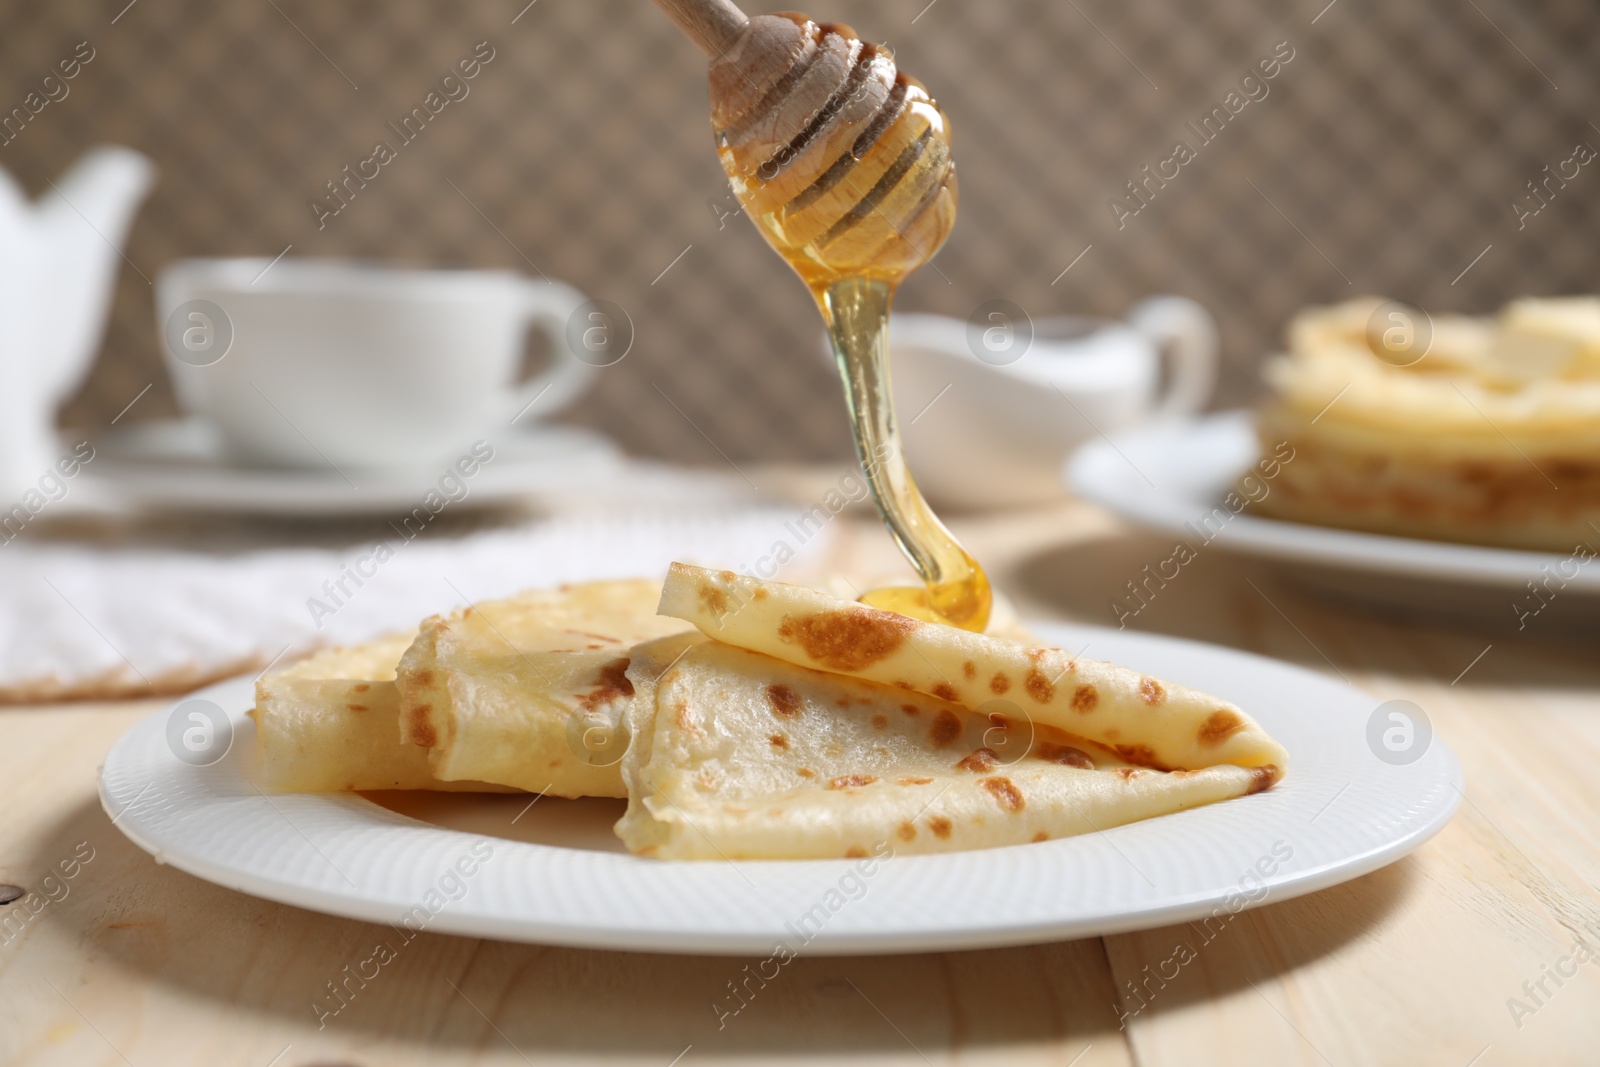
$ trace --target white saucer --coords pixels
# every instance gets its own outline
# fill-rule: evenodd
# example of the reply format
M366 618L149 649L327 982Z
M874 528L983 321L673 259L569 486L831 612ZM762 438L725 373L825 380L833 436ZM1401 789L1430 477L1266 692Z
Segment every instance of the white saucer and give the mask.
M1067 461L1064 476L1072 491L1136 523L1192 540L1201 517L1210 516L1237 479L1260 457L1249 412L1239 411L1121 433L1086 444ZM1567 555L1405 538L1255 517L1246 510L1208 529L1216 543L1231 550L1347 571L1376 572L1389 582L1423 578L1526 594L1526 582L1540 582L1564 563L1562 574L1574 569ZM1600 594L1600 563L1579 567L1559 590L1566 597ZM1511 619L1511 599L1501 598L1499 614Z
M444 477L452 464L447 460L428 466L378 469L349 467L314 469L255 467L233 463L224 452L212 427L197 419L176 419L137 423L93 440L96 456L82 471L100 493L123 503L212 512L329 516L411 511ZM483 435L493 444L494 457L465 482L468 500L481 504L507 501L583 485L618 470L621 460L617 447L601 434L569 427L540 425Z
M393 794L386 807L357 795L266 794L255 785L251 679L241 677L194 694L221 707L235 731L228 754L210 766L192 767L173 753L188 719L179 704L136 725L109 751L100 774L101 802L120 830L159 860L212 882L280 902L371 922L424 924L427 930L509 940L618 949L769 956L780 942L799 954L870 954L1037 943L1199 920L1218 928L1246 906L1287 899L1353 879L1403 857L1445 826L1463 794L1461 767L1443 742L1416 730L1416 759L1403 765L1381 760L1369 744L1381 699L1306 670L1237 651L1132 631L1036 624L1045 639L1210 691L1247 709L1291 754L1287 779L1271 791L1083 836L984 851L860 861L665 862L629 856L610 833L619 802L497 796Z

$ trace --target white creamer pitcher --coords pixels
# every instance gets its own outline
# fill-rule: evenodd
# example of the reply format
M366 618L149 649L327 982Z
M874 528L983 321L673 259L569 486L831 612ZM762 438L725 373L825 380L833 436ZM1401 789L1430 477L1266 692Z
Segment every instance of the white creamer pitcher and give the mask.
M1141 422L1182 417L1197 411L1209 399L1217 377L1217 330L1209 312L1188 298L1161 295L1139 303L1124 321L1068 316L1027 320L999 309L965 320L926 314L895 314L889 329L895 401L909 466L918 483L933 501L964 508L994 508L1044 502L1064 494L1059 472L1067 453L1088 439Z

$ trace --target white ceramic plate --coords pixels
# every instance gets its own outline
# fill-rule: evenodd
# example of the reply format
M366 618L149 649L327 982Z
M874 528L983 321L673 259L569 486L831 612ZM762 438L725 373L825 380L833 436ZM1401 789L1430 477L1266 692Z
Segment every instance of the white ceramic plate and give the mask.
M228 681L195 694L224 708L236 733L225 758L198 768L179 761L168 741L171 708L143 721L118 741L105 760L99 785L103 805L121 830L159 860L218 884L281 902L373 922L398 923L409 913L431 930L502 939L619 949L769 955L781 941L798 953L863 954L1033 943L1170 924L1300 895L1346 881L1396 860L1441 830L1457 806L1463 785L1457 760L1440 740L1415 733L1414 762L1395 766L1376 757L1367 740L1379 699L1303 669L1244 653L1171 638L1088 627L1040 625L1035 629L1049 641L1212 692L1249 710L1292 754L1288 778L1272 791L1076 838L976 852L887 858L863 874L857 861L664 862L628 856L608 831L621 802L501 797L390 795L388 808L360 796L265 794L254 785L250 679ZM475 871L470 878L451 873L462 856ZM427 823L390 808L429 814ZM429 898L447 888L460 899Z
M1216 508L1232 485L1259 458L1259 446L1252 429L1249 411L1218 414L1194 421L1153 426L1101 438L1082 447L1066 463L1065 476L1070 489L1134 522L1193 540L1197 522ZM1525 582L1542 580L1559 566L1561 574L1577 571L1561 588L1562 594L1600 593L1600 566L1573 567L1566 555L1422 540L1330 528L1257 517L1245 510L1219 526L1214 539L1221 547L1274 558L1401 577L1431 579L1525 592ZM1496 601L1502 615L1510 616L1502 602Z
M135 424L95 440L96 456L83 470L100 492L124 503L213 512L300 515L338 515L404 513L415 507L449 469L448 461L429 467L386 469L309 469L248 467L229 462L210 428L200 420L176 419ZM536 426L487 436L495 448L494 458L477 471L470 484L472 499L481 504L518 499L535 494L570 489L602 478L620 468L620 453L607 438L592 432L563 426Z

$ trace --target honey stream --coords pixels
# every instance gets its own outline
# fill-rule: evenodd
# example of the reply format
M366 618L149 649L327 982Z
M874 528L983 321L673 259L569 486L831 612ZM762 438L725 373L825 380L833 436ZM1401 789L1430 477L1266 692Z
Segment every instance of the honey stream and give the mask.
M777 26L781 36L792 38L796 55L807 47L850 59L833 70L842 79L796 139L773 152L771 134L787 115L785 92L800 92L807 76L827 64L798 65L746 111L728 115L718 134L719 154L736 195L768 242L807 283L828 326L843 383L857 451L875 503L891 535L924 582L924 588L884 588L866 593L864 603L981 632L989 620L992 593L981 567L940 522L923 499L905 463L892 399L887 343L888 316L896 287L940 247L954 223L958 198L948 119L919 82L897 70L889 50L860 40L847 25L814 23L801 14L785 13L794 26ZM755 72L738 72L735 86L754 84Z
M976 560L961 546L924 501L904 460L891 390L887 342L888 317L894 289L886 280L857 277L839 279L818 294L818 303L827 322L846 397L857 452L874 501L892 537L925 583L925 588L890 587L871 590L860 599L870 605L914 617L945 622L980 632L987 626L992 597L987 578Z

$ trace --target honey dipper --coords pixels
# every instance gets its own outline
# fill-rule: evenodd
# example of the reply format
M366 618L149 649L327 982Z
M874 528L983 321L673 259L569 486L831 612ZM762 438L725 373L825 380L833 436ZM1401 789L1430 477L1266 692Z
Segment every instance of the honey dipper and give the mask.
M925 589L878 589L861 598L876 606L981 631L987 624L992 594L982 570L929 510L904 463L889 383L887 323L893 292L901 281L936 252L954 225L958 197L948 120L920 83L897 70L893 55L841 24L819 24L793 11L748 19L731 0L655 0L708 56L711 120L718 152L735 194L765 238L808 284L829 327L844 384L859 457L886 527L924 581Z
M947 120L921 84L899 71L888 49L861 40L848 25L817 23L794 12L748 18L729 0L655 0L709 57L711 120L721 160L738 198L771 244L815 290L847 275L898 281L934 254L954 225L958 195Z

